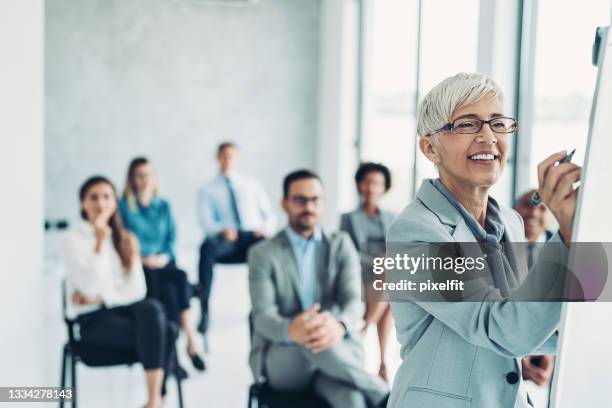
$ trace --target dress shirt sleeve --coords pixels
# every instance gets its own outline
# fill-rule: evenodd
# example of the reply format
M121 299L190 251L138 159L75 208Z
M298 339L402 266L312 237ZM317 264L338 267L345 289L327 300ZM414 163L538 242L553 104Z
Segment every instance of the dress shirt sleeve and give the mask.
M70 286L85 296L89 297L93 297L100 294L100 281L99 277L104 266L104 260L102 255L95 252L94 243L83 240L74 232L70 231L62 242L61 251L67 279Z
M263 225L263 229L267 236L272 235L275 231L277 221L275 212L270 200L265 190L261 184L257 182L256 192L257 196L258 209L261 213L264 224Z
M205 186L199 193L198 198L198 208L201 225L204 231L207 236L214 236L221 232L223 227L215 215L212 197Z
M104 242L102 250L96 254L93 242L79 240L77 236L71 235L64 241L63 250L63 255L67 278L71 287L88 297L100 296L107 307L132 303L145 297L146 288L142 266L139 256L135 259L131 271L127 273L113 270L115 263L108 259L109 253L114 250L110 241Z

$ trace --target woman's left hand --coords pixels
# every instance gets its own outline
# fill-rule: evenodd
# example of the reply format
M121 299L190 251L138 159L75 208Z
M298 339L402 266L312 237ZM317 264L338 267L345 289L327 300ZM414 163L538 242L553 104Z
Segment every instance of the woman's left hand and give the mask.
M559 231L564 242L569 243L572 237L572 228L577 201L578 190L573 188L573 184L580 180L581 172L581 167L572 163L559 163L566 155L565 150L550 156L538 165L538 179L539 183L538 192L542 200L552 212L559 223Z
M85 305L98 304L102 302L101 298L99 295L91 297L88 297L84 295L77 291L74 291L72 295L72 299L71 299L74 304L83 305Z
M152 269L160 269L165 267L169 263L169 259L168 255L164 254L157 255L150 255L143 257L142 261L145 266Z

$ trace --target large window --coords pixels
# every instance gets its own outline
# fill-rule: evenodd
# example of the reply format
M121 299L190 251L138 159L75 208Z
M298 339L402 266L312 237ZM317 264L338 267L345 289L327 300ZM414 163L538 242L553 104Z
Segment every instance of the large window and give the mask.
M409 1L405 0L363 0L365 12L363 98L361 145L360 159L382 162L391 169L394 179L394 188L385 198L385 205L392 210L400 210L412 197L422 178L435 176L436 172L432 164L423 159L416 146L416 104L419 99L437 83L446 77L462 71L476 71L478 40L479 0L463 0L450 2L446 0Z
M444 79L460 72L472 72L477 70L478 37L479 25L479 10L480 0L464 0L458 1L436 0L427 0L423 2L422 16L420 90L421 99L433 87ZM417 162L415 178L417 189L423 179L437 177L437 172L432 164L420 153L416 155Z
M460 72L469 72L476 71L477 63L480 0L462 0L458 1L438 0L425 0L422 7L421 64L420 88L423 95L443 79Z
M415 122L415 109L417 66L418 1L394 0L374 0L365 2L365 17L364 100L362 124L363 126L361 150L360 155L362 160L382 162L392 170L394 186L385 199L387 208L398 211L406 204L412 190Z
M589 125L589 116L595 85L597 70L591 63L591 53L596 27L609 24L610 8L611 4L610 0L590 0L586 3L567 0L540 0L538 9L533 97L533 125L531 134L530 181L530 186L537 186L537 164L551 154L562 149L577 149L573 162L583 164Z

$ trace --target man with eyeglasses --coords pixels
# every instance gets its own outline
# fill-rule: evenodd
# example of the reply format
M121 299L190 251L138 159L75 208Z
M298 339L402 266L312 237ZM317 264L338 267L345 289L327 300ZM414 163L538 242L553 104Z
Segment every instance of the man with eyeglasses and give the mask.
M309 170L297 170L284 178L282 206L288 217L289 225L274 237L252 247L248 257L253 330L251 349L249 361L255 378L266 377L270 388L281 391L303 391L310 388L333 407L347 407L360 408L384 406L388 397L388 387L380 378L365 371L363 353L358 334L358 327L362 314L359 258L348 235L344 233L328 234L321 231L320 222L323 211L323 186L318 176Z

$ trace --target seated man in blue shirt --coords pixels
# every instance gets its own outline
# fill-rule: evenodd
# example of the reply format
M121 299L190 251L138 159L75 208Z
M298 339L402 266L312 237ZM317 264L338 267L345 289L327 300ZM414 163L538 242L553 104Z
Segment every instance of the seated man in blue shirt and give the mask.
M255 378L266 377L270 388L282 391L303 391L310 388L333 407L345 407L360 408L385 406L388 395L388 387L382 379L365 371L363 351L358 333L363 309L361 298L361 268L358 255L347 233L325 234L319 226L323 207L323 187L317 175L307 170L299 170L285 177L283 207L288 216L289 226L270 239L254 246L249 253L249 283L252 306L253 335L249 360Z
M217 152L220 174L200 190L198 198L198 208L201 221L206 237L200 249L199 275L202 316L198 329L203 333L207 332L209 320L209 301L215 263L238 263L245 262L248 248L254 243L269 235L274 231L276 220L269 198L258 181L251 177L234 171L237 149L233 143L225 142L219 146Z

